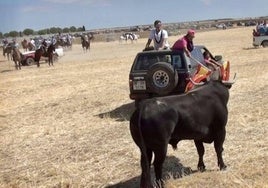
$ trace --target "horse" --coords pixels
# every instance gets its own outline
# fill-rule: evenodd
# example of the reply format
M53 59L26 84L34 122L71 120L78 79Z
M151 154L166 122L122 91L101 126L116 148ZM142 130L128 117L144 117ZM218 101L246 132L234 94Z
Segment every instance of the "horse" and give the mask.
M25 39L21 41L22 48L23 48L25 52L28 51L28 43L26 39Z
M72 49L72 40L70 38L62 39L64 38L59 38L56 43L56 45L61 46L64 48L71 49Z
M21 40L21 44L25 52L29 50L30 51L34 50L35 48L35 46L30 42L28 42L25 38L22 42Z
M12 57L15 64L15 67L18 71L18 69L22 69L21 68L22 54L19 50L18 48L14 47L12 47Z
M35 48L34 44L33 44L30 42L28 42L28 50L30 51L35 50Z
M52 67L53 65L53 55L55 51L55 45L52 43L51 43L48 48L47 51L48 61L49 67L51 63Z
M126 42L126 44L128 40L130 40L132 44L134 40L135 41L137 42L137 41L139 37L139 35L132 33L126 33L122 34L119 38L119 41L121 44L124 39Z
M10 43L8 44L7 45L3 47L3 55L5 58L7 53L7 59L10 60L12 49L12 44Z
M81 36L81 41L82 47L84 52L88 52L86 51L90 49L90 39L88 40L83 36Z
M55 50L55 45L52 43L51 43L46 51L46 47L45 45L41 45L40 48L35 51L35 61L37 65L37 67L40 67L40 63L39 62L41 58L41 56L46 57L48 57L48 62L49 66L52 65L53 67L53 53Z

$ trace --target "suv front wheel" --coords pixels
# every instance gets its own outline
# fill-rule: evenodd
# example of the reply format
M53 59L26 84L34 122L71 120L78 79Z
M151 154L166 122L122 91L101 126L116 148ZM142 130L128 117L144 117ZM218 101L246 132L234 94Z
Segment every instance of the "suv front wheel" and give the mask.
M148 71L147 78L147 84L150 89L151 92L161 95L165 95L171 92L176 86L178 82L178 76L177 72L173 67L172 65L165 62L157 62L159 63L155 63Z

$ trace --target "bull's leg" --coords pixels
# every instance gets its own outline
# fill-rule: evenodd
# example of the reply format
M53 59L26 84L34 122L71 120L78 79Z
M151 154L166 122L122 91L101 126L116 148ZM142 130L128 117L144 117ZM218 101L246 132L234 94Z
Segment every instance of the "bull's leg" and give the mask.
M165 160L167 151L167 144L164 146L160 146L158 150L154 151L155 156L154 163L154 169L156 178L156 182L158 187L164 187L164 184L162 178L162 170L163 164Z
M194 143L195 141L195 146L196 146L199 157L198 166L197 165L198 170L202 172L205 171L205 166L203 160L203 158L205 151L203 143L200 141L195 140Z
M144 155L142 151L141 154L142 152L141 157L141 165L142 171L140 185L141 188L153 188L152 181L151 183L151 178L150 169L152 156L152 152L151 150L147 150L147 156Z
M227 167L224 163L222 156L222 153L224 149L223 148L223 144L225 139L226 131L224 127L223 129L218 132L215 138L214 143L214 147L217 155L218 165L220 168L220 170L225 170Z

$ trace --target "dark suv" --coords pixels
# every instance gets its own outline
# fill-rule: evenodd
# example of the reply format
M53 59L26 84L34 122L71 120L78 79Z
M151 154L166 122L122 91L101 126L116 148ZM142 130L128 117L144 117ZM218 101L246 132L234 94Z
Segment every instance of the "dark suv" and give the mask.
M199 64L187 57L183 51L179 51L165 50L157 51L154 50L150 51L144 51L137 54L134 61L130 71L129 77L130 99L135 100L136 103L143 99L158 96L164 96L168 95L184 93L187 84L190 78L196 71L198 65ZM191 53L193 58L200 62L204 62L203 53L205 51L209 51L203 46L195 46L194 50ZM221 60L221 56L214 56L210 56L218 61Z

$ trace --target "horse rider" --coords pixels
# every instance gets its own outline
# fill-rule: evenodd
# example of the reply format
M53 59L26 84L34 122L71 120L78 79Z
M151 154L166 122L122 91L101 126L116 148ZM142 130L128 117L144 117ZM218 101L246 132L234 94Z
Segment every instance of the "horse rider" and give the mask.
M84 37L87 42L89 41L89 38L87 34L84 36Z

